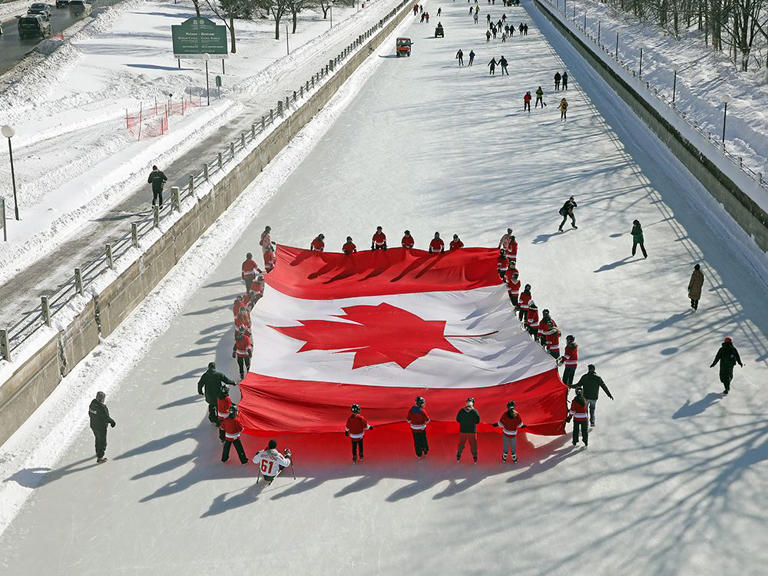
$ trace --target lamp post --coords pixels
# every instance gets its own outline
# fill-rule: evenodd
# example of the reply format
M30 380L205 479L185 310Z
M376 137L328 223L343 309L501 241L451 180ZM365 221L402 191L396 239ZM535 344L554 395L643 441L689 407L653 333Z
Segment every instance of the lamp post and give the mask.
M332 9L333 7L332 4L329 8L330 18L330 28L334 27L333 26L333 13Z
M677 71L675 68L674 72L673 83L673 90L672 101L673 105L675 103L676 95L676 85L677 75Z
M206 87L207 105L210 106L210 100L209 79L208 62L211 56L207 53L203 54L203 58L205 62Z
M16 186L13 160L12 143L11 139L15 134L15 130L9 125L3 125L0 130L3 136L8 139L8 144L9 152L13 194L14 200L14 212L16 221L20 220L18 207Z
M730 100L730 96L726 94L723 98L723 102L724 106L723 113L722 137L722 143L725 150L725 139L726 129L727 109L728 103Z
M642 79L642 72L643 52L643 48L644 48L641 44L640 49L639 69L639 78Z

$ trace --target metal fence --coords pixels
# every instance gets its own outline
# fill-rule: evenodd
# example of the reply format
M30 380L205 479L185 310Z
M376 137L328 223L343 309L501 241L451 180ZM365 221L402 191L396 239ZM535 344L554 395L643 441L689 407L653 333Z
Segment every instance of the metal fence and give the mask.
M650 82L640 82L639 85L645 88L648 95L663 103L683 122L706 139L714 149L738 168L762 190L768 193L768 184L765 180L762 172L757 172L745 165L742 156L738 156L728 151L724 141L694 119L688 118L686 113L678 110L673 88L652 86ZM613 60L635 78L639 75L633 68L635 61L624 61L619 58L619 48L604 44L599 36L595 37L586 24L586 13L583 8L579 10L573 1L571 5L571 18L569 23L568 9L565 14L561 9L559 0L555 3L551 0L539 0L546 3L552 8L551 13L555 14L559 12L561 21L566 25L581 32L583 37L589 39ZM679 75L675 74L675 84ZM567 5L563 1L563 6Z
M246 150L261 134L295 108L298 102L306 97L322 84L333 71L388 22L410 0L403 0L375 25L362 34L291 94L276 102L276 108L254 119L249 130L243 132L201 167L197 173L190 175L184 187L172 187L171 192L171 203L160 208L154 205L150 215L132 223L130 230L107 243L103 252L100 256L75 269L73 273L54 294L42 297L40 306L23 313L19 320L8 328L0 329L0 358L10 361L12 353L44 326L50 326L53 318L68 304L81 295L99 278L115 267L116 261L125 256L134 248L138 249L142 240L175 212L181 212L181 203L188 198L195 199L196 187L206 182L233 161L238 153Z

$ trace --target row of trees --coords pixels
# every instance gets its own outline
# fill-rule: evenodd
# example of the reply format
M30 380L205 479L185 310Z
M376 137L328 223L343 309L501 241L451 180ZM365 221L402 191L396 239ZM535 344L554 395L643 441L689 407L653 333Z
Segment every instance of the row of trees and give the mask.
M763 65L761 58L753 57L757 47L764 51L765 64L768 68L768 0L600 0L622 11L629 12L640 19L653 22L678 37L682 31L695 27L704 33L705 43L711 44L714 50L721 51L727 48L734 62L738 64L742 71L748 71L751 62Z
M355 0L217 0L192 0L197 16L201 16L201 7L207 8L223 21L230 35L230 53L236 53L237 49L236 42L235 19L261 19L270 18L274 20L275 28L275 39L280 40L281 22L290 14L292 29L292 33L296 33L298 22L298 15L302 12L312 10L318 10L322 12L324 20L328 18L329 12L334 5L355 5Z

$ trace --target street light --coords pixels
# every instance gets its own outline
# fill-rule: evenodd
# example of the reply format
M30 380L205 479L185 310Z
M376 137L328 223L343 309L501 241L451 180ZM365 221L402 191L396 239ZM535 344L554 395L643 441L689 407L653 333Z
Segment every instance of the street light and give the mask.
M207 53L203 54L203 58L205 62L206 87L207 100L207 104L209 107L210 103L209 82L208 62L211 56Z
M12 144L11 139L15 134L15 130L9 125L3 125L0 131L4 137L8 138L8 143L10 162L14 203L15 220L20 220L18 207L16 186L13 159Z
M643 54L643 50L644 46L642 44L640 47L639 72L639 78L642 79L642 70Z
M329 7L330 19L330 26L332 29L333 23L333 14L332 10L333 6L332 5Z
M724 109L723 114L722 138L723 149L725 147L725 137L726 129L727 109L728 103L731 99L729 95L725 95L723 98Z

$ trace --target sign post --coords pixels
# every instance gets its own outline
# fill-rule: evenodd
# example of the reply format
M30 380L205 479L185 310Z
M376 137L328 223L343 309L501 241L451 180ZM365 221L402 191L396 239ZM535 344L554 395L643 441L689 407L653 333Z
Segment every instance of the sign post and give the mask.
M224 59L228 57L227 30L225 26L217 25L209 19L201 17L194 17L186 20L181 25L172 25L172 40L174 57L180 60L182 57L186 59L203 59L205 63L206 85L207 103L210 104L208 60L212 57L222 59L222 73L224 69Z

